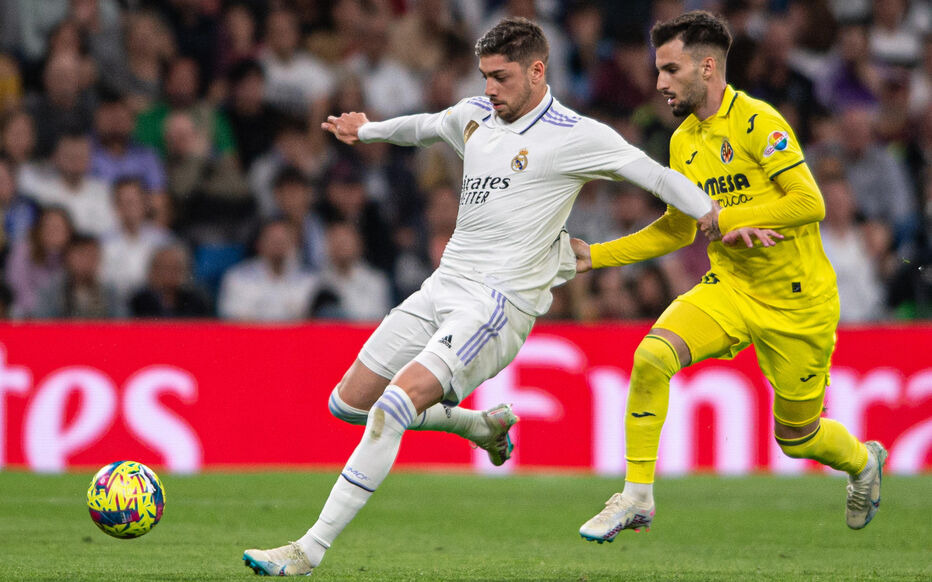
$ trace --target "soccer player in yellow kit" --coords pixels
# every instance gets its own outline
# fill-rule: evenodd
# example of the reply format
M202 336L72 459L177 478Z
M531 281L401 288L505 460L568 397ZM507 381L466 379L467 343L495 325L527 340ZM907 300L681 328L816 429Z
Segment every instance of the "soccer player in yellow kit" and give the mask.
M759 366L774 389L775 440L789 457L813 459L848 474L846 517L848 526L857 530L868 524L879 505L882 467L888 453L878 442L861 443L839 422L821 417L839 314L839 302L834 271L822 248L818 223L824 216L824 203L793 130L773 107L725 84L725 61L732 40L726 23L705 11L693 11L654 26L650 36L656 51L657 87L682 122L670 141L671 167L689 177L721 205L717 232L706 231L713 240L708 247L711 269L694 288L677 298L663 313L635 351L625 418L627 471L624 491L611 496L604 510L580 527L581 536L592 541L611 541L621 530L650 527L655 509L652 491L661 429L668 409L670 378L683 367L708 358L730 359L751 344L755 344ZM607 243L589 245L577 238L573 242L578 271L633 263L665 254L692 243L697 229L695 220L669 206L664 215L641 231Z

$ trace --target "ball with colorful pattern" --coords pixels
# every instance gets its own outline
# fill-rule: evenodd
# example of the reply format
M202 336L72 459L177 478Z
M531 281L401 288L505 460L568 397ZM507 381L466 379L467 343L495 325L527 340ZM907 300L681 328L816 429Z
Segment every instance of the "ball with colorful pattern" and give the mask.
M87 492L87 503L91 518L100 529L109 535L121 539L136 538L149 532L160 521L164 509L165 495L164 487L156 473L143 464L132 461L118 461L105 466L96 473L91 482Z

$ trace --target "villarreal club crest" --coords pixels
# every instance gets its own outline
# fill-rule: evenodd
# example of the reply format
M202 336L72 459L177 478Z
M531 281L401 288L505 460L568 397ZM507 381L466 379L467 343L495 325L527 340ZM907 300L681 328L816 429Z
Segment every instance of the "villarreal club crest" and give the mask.
M87 504L92 520L102 531L111 536L124 539L139 537L149 532L161 519L165 501L164 487L155 472L141 463L130 461L118 461L105 466L94 475L87 492Z
M734 157L734 151L732 147L727 138L723 138L720 154L721 161L726 164L730 163Z

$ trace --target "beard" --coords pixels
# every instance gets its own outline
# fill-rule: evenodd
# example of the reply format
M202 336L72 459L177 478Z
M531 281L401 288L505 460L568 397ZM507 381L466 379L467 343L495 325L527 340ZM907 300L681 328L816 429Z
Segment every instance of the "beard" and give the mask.
M530 82L525 79L525 83L520 94L515 97L510 104L507 105L505 109L497 114L504 122L511 123L516 121L524 110L531 96L531 87Z
M706 97L706 93L705 88L697 72L694 82L688 85L684 86L682 95L672 107L672 113L677 117L686 117L694 112L705 103Z

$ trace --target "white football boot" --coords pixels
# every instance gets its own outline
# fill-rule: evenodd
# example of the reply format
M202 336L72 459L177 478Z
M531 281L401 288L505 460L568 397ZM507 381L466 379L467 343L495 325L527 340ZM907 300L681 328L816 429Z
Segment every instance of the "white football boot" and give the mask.
M519 417L515 415L510 405L502 403L481 413L491 433L489 437L481 440L473 441L478 447L484 449L488 453L491 463L496 466L504 464L510 457L514 447L508 434L511 427L519 421Z
M308 560L306 555L296 542L292 542L287 545L267 550L251 549L244 551L243 558L246 566L252 568L257 575L283 576L310 576L314 568Z
M846 510L846 521L849 528L860 529L866 526L874 516L879 506L881 499L880 495L883 466L888 455L886 450L878 441L867 441L866 445L869 456L874 464L868 463L871 469L863 471L858 477L848 475Z
M654 504L647 508L639 507L633 500L623 497L622 493L615 493L606 503L602 511L582 525L579 532L584 539L600 543L607 542L612 542L618 533L625 529L632 529L638 533L642 528L649 531L655 512Z

